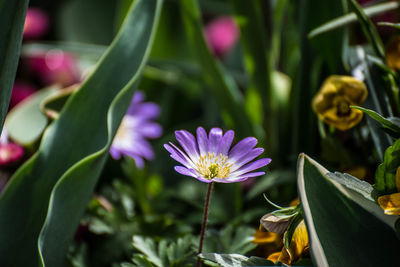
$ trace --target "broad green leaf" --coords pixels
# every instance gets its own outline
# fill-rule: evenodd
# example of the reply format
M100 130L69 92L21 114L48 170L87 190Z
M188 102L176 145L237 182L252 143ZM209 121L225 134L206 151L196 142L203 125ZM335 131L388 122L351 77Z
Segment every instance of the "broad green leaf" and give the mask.
M8 106L13 86L20 54L25 17L29 0L15 0L11 1L5 0L0 0L0 129L4 128L3 127L4 120L8 110Z
M333 30L344 26L357 21L357 17L355 13L350 13L334 19L314 29L308 34L308 38L313 38L319 35ZM391 2L382 3L367 7L363 9L365 13L368 17L372 17L383 13L392 10L399 8L399 3L395 1L389 1ZM381 23L378 24L381 25Z
M217 264L222 267L229 267L236 266L234 267L247 266L275 266L273 262L270 261L263 258L252 256L253 257L248 257L238 254L228 254L208 253L203 253L199 255L202 260L205 261L210 261Z
M362 196L371 201L374 201L373 196L372 198L373 187L372 185L365 181L363 181L349 174L345 173L336 172L332 173L331 172L326 174L326 176L344 186L345 186L350 189L361 194Z
M78 91L66 103L58 119L53 122L45 132L38 152L16 172L0 198L0 224L3 229L8 229L2 236L0 243L0 266L36 266L41 265L60 266L69 243L72 238L86 205L90 199L95 184L108 156L108 149L123 116L129 104L150 51L161 7L161 1L151 0L136 0L120 31L106 53L100 61L96 69Z
M234 80L223 67L221 63L216 60L210 52L204 38L203 34L200 11L197 0L181 0L181 12L186 31L188 37L201 68L204 81L209 88L210 97L213 97L222 110L225 121L228 126L236 129L239 136L245 136L252 135L252 126L244 110L243 98Z
M54 119L58 118L60 112L71 95L78 90L79 86L77 85L73 85L73 86L59 90L54 93L47 96L41 101L40 106L40 110L43 114L52 119Z
M398 139L393 145L387 148L385 152L383 161L378 167L375 174L375 183L374 187L382 194L396 193L396 171L400 164L400 139Z
M396 237L394 226L397 217L385 215L377 204L365 198L358 193L328 178L326 169L302 153L298 161L298 189L310 240L311 251L315 264L319 266L396 266L398 262L397 252L400 246L400 242Z
M39 139L47 124L47 120L46 116L41 113L40 108L40 104L45 98L55 94L59 89L56 87L49 87L51 88L42 89L20 103L11 110L7 116L7 119L5 123L6 128L9 135L14 141L22 145L27 146L31 145Z

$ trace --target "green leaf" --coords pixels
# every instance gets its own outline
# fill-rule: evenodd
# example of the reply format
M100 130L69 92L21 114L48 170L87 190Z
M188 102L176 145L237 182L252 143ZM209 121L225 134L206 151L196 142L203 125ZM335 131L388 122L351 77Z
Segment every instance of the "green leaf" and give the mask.
M134 236L133 239L133 246L138 250L143 253L147 260L159 267L163 267L164 266L160 257L159 257L156 245L152 239L139 236Z
M363 181L351 175L346 173L335 172L333 173L327 173L326 176L344 186L345 186L350 189L361 194L362 196L371 201L375 201L374 200L372 196L373 189L372 185L365 181Z
M375 189L379 191L379 193L384 194L396 193L396 171L400 164L400 138L394 144L386 149L383 162L379 165L376 171L375 176L375 186L374 184Z
M400 137L400 118L395 117L391 117L387 118L384 117L378 113L372 110L364 108L357 106L351 106L351 108L357 109L362 111L368 115L382 125L382 127L386 128L387 129L389 134L394 137Z
M385 51L384 46L380 37L374 25L365 12L359 5L356 1L357 0L348 0L349 6L353 9L362 28L364 33L372 47L376 55L377 56L383 60L385 60Z
M317 266L395 266L398 262L397 253L400 243L394 231L394 224L398 217L385 215L377 204L364 198L358 193L353 191L330 179L326 175L329 171L302 153L298 161L298 188L309 236L313 261Z
M290 245L294 232L298 225L303 219L303 217L301 213L297 213L290 222L286 231L283 238L285 247L289 249Z
M240 266L274 266L274 263L270 261L263 258L252 256L253 257L248 257L238 254L228 254L208 253L202 253L199 255L202 260L209 261L219 264L219 266L225 267Z
M200 18L200 9L196 0L181 0L183 22L185 26L186 32L202 70L203 78L211 93L217 103L222 109L226 124L230 127L237 129L238 136L247 136L252 135L253 131L250 121L246 115L244 108L243 98L234 80L223 67L221 63L216 60L210 52L204 38L203 33L202 24Z
M73 86L56 91L54 94L51 94L45 97L40 104L40 110L43 114L52 119L54 119L58 118L60 112L64 106L68 99L79 87L80 86L75 85Z
M333 30L344 26L357 21L357 17L355 13L350 13L334 19L314 29L308 34L308 38L313 38L319 35ZM392 10L399 8L399 3L395 1L383 3L367 7L363 9L365 13L368 17L372 17L386 12ZM383 25L383 23L378 23L379 25Z
M11 95L19 59L25 18L29 0L16 0L12 1L4 0L0 0L0 129L3 129L4 120L8 110L8 106Z
M2 236L0 243L0 266L35 266L39 265L60 266L70 241L74 234L101 171L108 156L108 149L129 104L150 51L161 8L161 1L151 0L136 0L120 31L106 53L100 61L96 69L77 92L69 98L58 119L53 122L45 132L38 152L16 172L0 198L0 224L3 229L8 229Z
M398 29L400 29L400 23L396 23L384 22L378 22L377 24L380 26L386 26ZM399 3L396 2L391 2L397 4Z
M254 237L255 229L248 227L242 226L235 228L231 225L226 226L220 233L220 237L221 243L223 247L222 251L232 253L239 253L244 254L250 251L256 247L256 244L252 243Z
M41 113L40 109L40 105L43 100L48 97L55 94L59 88L56 87L52 87L43 89L37 92L16 106L11 110L7 116L7 119L5 123L9 136L16 142L20 144L25 146L29 146L36 142L40 137L42 133L47 125L47 118Z

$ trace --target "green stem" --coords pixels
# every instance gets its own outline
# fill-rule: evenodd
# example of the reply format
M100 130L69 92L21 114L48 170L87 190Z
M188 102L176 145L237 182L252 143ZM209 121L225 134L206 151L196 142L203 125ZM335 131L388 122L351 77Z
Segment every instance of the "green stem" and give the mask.
M210 184L209 182L206 198L204 210L202 227L201 231L200 238L199 246L198 255L201 254L203 246L204 237L207 224L208 214L209 205L213 182L211 182ZM201 260L199 256L197 262L197 267L200 267L201 265Z

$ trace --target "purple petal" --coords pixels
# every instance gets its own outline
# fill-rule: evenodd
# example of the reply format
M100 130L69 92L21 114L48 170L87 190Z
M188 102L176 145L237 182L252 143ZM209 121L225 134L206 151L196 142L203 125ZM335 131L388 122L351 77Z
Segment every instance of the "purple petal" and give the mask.
M180 131L175 131L175 135L177 140L188 156L196 161L199 159L199 154L197 146L196 140L192 134L187 131L183 130L178 130Z
M271 159L269 158L263 158L247 164L239 169L233 173L231 174L234 176L239 176L243 174L247 173L254 170L265 166L271 162Z
M239 158L246 154L252 149L254 148L257 143L257 139L253 137L247 137L242 140L233 147L229 153L228 157L230 162L234 162Z
M214 180L210 179L207 179L203 177L199 176L197 177L196 178L196 179L202 182L209 183L210 183Z
M227 178L213 178L212 181L222 183L232 183L244 181L245 180L249 178L247 177L242 177L240 178L229 179Z
M131 104L127 111L128 116L129 115L133 115L146 119L153 119L159 116L160 112L160 108L157 104L150 102L146 102L144 103Z
M160 137L162 134L162 128L159 124L151 122L141 124L138 128L137 126L137 132L142 136L145 138L149 138L152 139Z
M170 151L170 156L177 161L183 165L189 168L191 168L195 165L193 163L188 156L172 143L170 141L170 144L164 144L164 146L169 153Z
M144 166L144 162L143 158L142 158L139 156L132 156L132 158L133 158L138 169L142 169Z
M208 139L206 131L202 127L198 127L197 130L197 140L200 153L201 156L206 155L208 151Z
M118 149L114 148L116 147L111 146L109 151L112 158L116 160L120 159L121 158L121 154Z
M262 148L257 148L253 149L248 153L244 155L240 158L235 161L237 162L234 162L231 168L231 172L234 172L245 164L251 161L263 153L264 149Z
M190 176L196 178L197 178L198 175L196 173L193 169L189 169L181 166L175 166L174 169L179 173L183 175Z
M249 173L246 173L238 176L232 177L227 178L227 180L231 180L231 181L235 180L236 181L238 179L245 179L249 178L254 177L265 175L265 172L253 172Z
M208 149L210 153L214 153L218 155L219 145L223 135L223 131L219 128L212 128L209 133L209 136Z
M230 130L226 132L222 138L219 145L219 151L217 152L218 156L220 153L225 156L228 155L228 152L232 143L234 136L234 131Z

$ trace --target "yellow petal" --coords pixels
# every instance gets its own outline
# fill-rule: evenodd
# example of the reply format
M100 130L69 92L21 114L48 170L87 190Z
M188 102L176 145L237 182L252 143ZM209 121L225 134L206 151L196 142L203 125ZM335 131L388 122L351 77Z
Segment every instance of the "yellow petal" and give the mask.
M309 250L309 240L307 231L306 226L304 220L302 220L296 228L293 234L291 242L289 248L287 249L284 247L280 256L278 260L282 262L287 264L291 264L297 261L305 252Z
M279 251L274 253L273 253L268 256L267 259L268 260L269 260L275 263L279 258L281 254L281 252Z
M392 215L400 215L400 193L396 193L394 194L381 196L378 198L378 202L381 207L384 211L385 214Z
M396 36L390 43L386 51L386 62L390 69L400 70L400 36Z
M281 236L275 233L269 232L268 231L266 232L261 231L258 229L254 235L254 240L251 242L258 244L263 244L274 243L281 239Z

